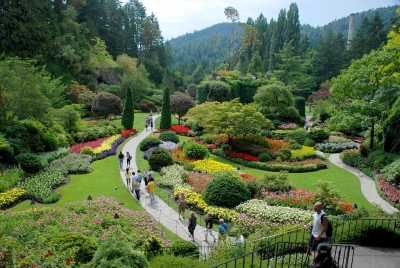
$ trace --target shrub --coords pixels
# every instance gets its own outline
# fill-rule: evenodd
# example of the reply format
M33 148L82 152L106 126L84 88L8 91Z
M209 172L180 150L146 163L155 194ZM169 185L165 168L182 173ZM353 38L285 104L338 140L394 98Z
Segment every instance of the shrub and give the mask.
M197 171L209 173L212 173L226 171L235 171L235 168L232 166L228 164L226 164L210 159L206 159L204 160L200 160L193 162L194 166L194 170Z
M104 267L135 268L148 268L149 264L144 256L139 252L132 249L129 244L123 241L119 240L111 240L104 241L97 250L90 264L90 267Z
M92 171L91 167L92 157L88 155L82 154L70 154L66 156L51 163L50 167L54 169L62 170L65 174L84 174L89 173Z
M351 150L347 150L343 152L342 151L341 157L342 161L346 164L353 167L360 168L364 166L365 165L364 160L359 151L355 149Z
M301 97L295 97L294 100L296 109L297 109L300 115L300 116L305 117L305 110L306 102L305 98Z
M390 182L400 185L400 159L399 159L382 169L382 173L385 179Z
M300 160L302 160L315 157L316 156L316 152L314 148L313 147L303 146L300 149L291 151L291 159Z
M175 132L169 131L163 131L165 132L161 132L159 138L162 141L168 141L172 142L177 143L179 142L179 138L176 134Z
M328 213L329 214L337 215L342 213L341 208L340 210L339 203L340 197L337 191L335 190L333 185L328 182L320 181L317 186L318 186L318 190L316 196L315 195L316 200L322 203L324 207L324 211Z
M90 157L93 157L95 156L94 150L90 147L85 147L81 149L80 154L92 156Z
M217 101L221 102L229 100L231 95L231 87L227 83L220 81L203 81L197 88L197 100L199 103L203 103L207 101Z
M184 178L186 177L186 173L184 167L175 164L171 166L163 167L160 172L161 176L159 181L160 185L161 186L171 188L173 189L176 186L182 185L184 182Z
M165 150L160 148L157 148L151 155L149 159L149 164L152 170L156 171L160 171L162 167L168 166L173 164L173 160L169 153Z
M140 143L140 150L142 151L146 151L151 148L154 147L156 147L161 144L161 140L154 136L151 136L146 138Z
M158 110L157 106L152 102L147 100L142 100L141 102L140 100L139 106L138 104L140 110L143 112L149 113L150 112L157 112Z
M151 267L154 268L168 268L172 267L187 268L206 268L210 267L206 264L198 261L198 259L195 259L187 257L179 257L168 255L164 255L162 256L158 256L153 259L151 263Z
M247 135L245 136L241 136L233 138L230 142L231 149L237 152L241 152L248 153L252 155L257 156L262 153L267 151L267 149L271 147L270 145L264 137L255 135Z
M204 192L204 198L207 203L213 205L225 207L232 208L241 203L251 198L250 192L246 186L245 182L242 182L239 176L233 173L229 172L222 172L220 173L216 173L213 181L208 184Z
M190 172L187 177L186 181L192 188L195 192L199 193L203 193L205 189L209 182L210 182L213 180L213 176L209 174L194 172Z
M314 147L315 145L315 143L313 139L307 138L306 139L304 143L305 146Z
M239 158L248 161L257 161L259 160L258 157L252 155L247 153L239 152L228 151L227 153L229 156L230 157L235 158Z
M192 242L186 241L174 241L171 246L171 254L175 256L187 257L191 257L195 256L199 254L199 251L197 245L193 244Z
M96 96L92 104L92 110L95 114L106 117L110 115L120 115L123 109L122 100L117 96L113 94L106 92L101 92L96 95Z
M263 178L262 183L262 188L268 191L275 192L288 192L291 188L291 187L288 181L288 174L284 172L282 172L276 175L272 174L268 174Z
M291 151L287 149L283 149L279 151L277 157L278 155L278 157L281 161L285 161L290 159L291 157Z
M3 209L7 208L11 206L21 199L25 196L27 192L24 189L20 188L14 188L12 189L2 193L0 193L0 208Z
M170 129L172 131L180 135L186 136L190 136L189 135L191 131L192 130L188 127L181 125L172 125Z
M318 143L320 143L328 139L329 137L329 132L323 129L315 128L312 128L308 134L308 138L309 138Z
M45 197L40 201L44 204L51 204L55 203L60 200L61 196L62 195L56 192L53 192L51 193L46 197Z
M162 251L162 246L161 241L157 238L153 236L150 236L144 243L144 249L145 255L149 258L153 257L160 254Z
M345 150L352 149L354 149L358 147L358 144L354 142L337 143L333 143L328 142L324 143L319 143L314 147L319 150L326 153L339 153Z
M189 142L187 143L185 143L183 147L185 155L189 158L192 159L200 160L206 158L208 155L208 149L204 146L200 144Z
M299 130L290 131L288 134L289 141L290 140L294 140L301 145L303 145L307 136L307 132L303 129L297 129Z
M268 152L263 152L265 153L261 153L258 158L260 162L267 162L273 159L272 155Z
M75 262L79 264L83 264L87 263L91 261L97 249L97 245L96 241L92 238L82 234L77 233L65 232L67 233L62 233L51 242L61 251L67 251L72 250L73 254L71 257L73 258Z
M214 144L214 143L216 139L217 135L211 134L205 134L200 137L202 141L203 141L207 144Z
M3 192L4 192L16 186L21 179L23 175L23 171L19 168L18 168L14 167L16 168L7 169L3 172L1 172L0 177L0 193Z
M382 150L379 150L369 153L368 158L368 165L369 165L375 170L379 170L390 164L400 157L397 155L385 152Z
M36 173L43 169L45 167L45 163L42 162L40 157L37 155L30 153L24 153L17 156L16 159L20 166L23 171L27 173L32 174Z

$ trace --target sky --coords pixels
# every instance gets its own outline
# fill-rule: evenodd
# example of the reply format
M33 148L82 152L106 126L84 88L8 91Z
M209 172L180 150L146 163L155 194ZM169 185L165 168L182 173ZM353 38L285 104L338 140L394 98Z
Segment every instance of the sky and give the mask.
M224 14L224 8L228 6L232 6L238 9L242 21L246 21L248 17L257 17L261 12L269 19L272 17L276 18L281 8L288 8L290 4L293 0L141 0L145 6L149 14L154 13L158 18L163 35L167 40L184 34L203 29L214 24L226 21ZM313 26L320 26L355 12L363 11L368 9L395 5L400 0L297 0L300 12L300 20L302 24L309 24Z

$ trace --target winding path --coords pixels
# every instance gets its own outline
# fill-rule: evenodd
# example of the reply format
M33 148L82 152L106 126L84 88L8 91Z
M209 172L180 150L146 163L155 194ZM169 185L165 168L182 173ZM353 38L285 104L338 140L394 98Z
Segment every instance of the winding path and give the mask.
M331 154L329 157L329 161L339 167L348 171L358 177L360 181L361 186L361 190L365 198L371 203L377 206L387 213L392 214L399 211L382 198L380 196L376 188L375 181L371 178L365 175L364 173L357 169L347 165L342 161L339 154Z
M155 220L184 240L190 241L191 239L188 232L187 223L180 220L177 212L156 195L153 204L150 204L150 199L146 192L144 183L142 180L141 189L141 193L140 204ZM137 171L136 154L137 148L141 141L151 134L151 131L144 130L128 141L124 146L122 150L123 153L129 152L135 161L131 161L131 169L136 172ZM194 235L196 244L201 248L201 253L206 254L212 245L204 241L205 228L197 224ZM120 172L123 183L127 188L124 171L125 169L125 160L123 168ZM136 199L135 195L131 192L132 198ZM214 236L218 237L217 233L213 232ZM212 242L212 238L210 236L208 241ZM153 117L154 122L158 115Z

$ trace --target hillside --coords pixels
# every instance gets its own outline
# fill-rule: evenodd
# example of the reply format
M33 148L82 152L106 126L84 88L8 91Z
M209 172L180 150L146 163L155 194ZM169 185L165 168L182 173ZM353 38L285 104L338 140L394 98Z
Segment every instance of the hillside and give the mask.
M169 42L171 47L174 66L188 74L192 72L198 63L202 63L207 71L223 63L230 41L231 32L237 32L234 42L238 48L243 32L243 28L239 24L219 23L208 28L181 36L173 39ZM349 16L333 21L324 26L318 27L313 27L309 25L302 25L302 33L308 35L312 46L317 43L321 35L329 31L339 32L347 37L347 32ZM373 9L355 14L356 24L356 29L359 27L364 17L372 18L378 12L386 27L390 26L392 20L396 15L396 6L383 8Z

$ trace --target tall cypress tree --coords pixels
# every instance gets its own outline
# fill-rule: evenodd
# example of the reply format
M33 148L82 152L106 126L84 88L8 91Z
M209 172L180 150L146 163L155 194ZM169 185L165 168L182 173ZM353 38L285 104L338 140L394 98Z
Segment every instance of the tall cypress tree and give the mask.
M171 126L171 118L170 99L170 91L168 87L164 89L163 95L163 99L161 117L160 128L163 129L169 129Z
M134 111L132 94L131 89L128 89L123 113L122 118L122 124L125 129L133 128L134 120Z
M300 40L301 38L300 29L299 12L297 4L293 3L290 6L288 13L287 11L286 32L285 42L292 42L292 44L297 51L299 48Z

